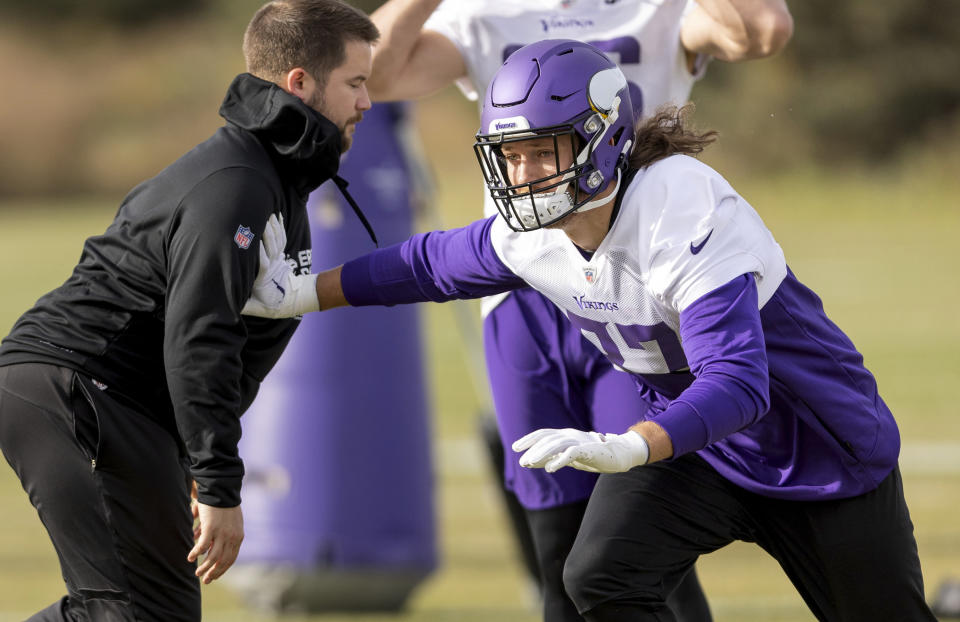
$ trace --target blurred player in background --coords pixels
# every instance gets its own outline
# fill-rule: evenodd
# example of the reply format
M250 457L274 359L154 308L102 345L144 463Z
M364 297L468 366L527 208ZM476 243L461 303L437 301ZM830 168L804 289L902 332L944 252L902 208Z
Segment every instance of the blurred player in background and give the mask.
M627 78L600 50L581 42L560 39L525 45L507 60L486 91L475 152L499 215L453 230L427 233L316 275L294 275L279 255L271 258L248 309L270 316L286 316L345 305L393 304L471 298L531 286L544 294L611 362L630 373L649 402L626 432L602 434L573 428L536 430L512 444L522 466L555 472L565 466L600 474L563 573L565 589L586 620L676 620L665 601L699 557L737 541L755 542L776 559L817 619L862 622L935 620L926 604L917 547L897 463L901 443L897 425L851 340L826 316L820 299L791 272L779 245L754 209L717 172L694 158L715 136L687 129L677 108L665 107L635 130ZM287 298L286 290L315 288L317 299Z
M67 281L22 315L0 346L0 447L33 503L57 551L68 594L30 620L118 620L197 621L201 614L200 576L205 584L221 576L236 559L243 536L240 489L244 470L237 450L241 417L300 322L240 317L260 265L258 250L268 219L286 224L279 253L288 249L298 272L310 273L310 241L305 202L308 193L337 173L341 153L349 148L356 123L371 105L364 87L378 30L365 14L338 0L288 0L266 4L250 22L242 44L248 72L234 78L220 111L227 125L127 196L106 233L86 240L79 263ZM191 481L198 499L191 517Z
M626 74L636 115L640 117L666 102L684 104L710 57L731 62L765 57L780 51L792 34L792 21L784 0L667 0L657 3L640 0L445 0L390 0L371 15L383 35L375 49L374 70L367 85L374 100L419 99L455 81L469 98L477 99L507 56L523 45L545 38L568 37L590 42L613 57ZM485 299L482 306L485 356L499 431L502 448L538 427L560 427L613 431L625 430L647 406L628 376L617 371L539 292L527 289ZM553 474L519 468L514 459L503 460L503 450L495 452L504 469L504 483L523 508L530 528L540 576L546 620L580 620L562 588L562 565L575 537L596 475L570 470ZM709 608L693 571L672 601L681 619L690 622L710 620ZM487 195L484 215L497 213ZM515 525L522 542L526 525Z

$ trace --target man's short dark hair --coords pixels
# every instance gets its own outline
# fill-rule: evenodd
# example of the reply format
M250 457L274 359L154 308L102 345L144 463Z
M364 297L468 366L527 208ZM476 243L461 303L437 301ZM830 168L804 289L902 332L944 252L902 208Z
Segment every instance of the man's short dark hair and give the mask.
M358 9L339 0L274 0L261 7L251 20L244 35L243 50L248 72L268 81L279 82L289 70L300 67L308 72L323 86L330 72L345 61L345 43L356 40L374 44L379 37L379 32L368 16Z

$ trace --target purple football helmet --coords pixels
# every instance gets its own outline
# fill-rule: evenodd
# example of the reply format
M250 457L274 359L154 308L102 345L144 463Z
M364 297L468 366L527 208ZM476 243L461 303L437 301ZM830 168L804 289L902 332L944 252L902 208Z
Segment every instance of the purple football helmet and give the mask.
M535 230L553 223L578 210L583 211L604 203L607 199L591 203L592 199L620 177L625 168L634 137L634 115L626 79L619 67L597 48L579 41L558 39L541 41L521 48L512 54L497 72L486 91L481 117L481 125L474 148L490 193L507 224L515 231ZM556 156L556 173L545 178L514 184L508 177L503 148L508 143L544 137L553 138L553 151ZM569 141L574 161L568 166L560 162L560 141Z

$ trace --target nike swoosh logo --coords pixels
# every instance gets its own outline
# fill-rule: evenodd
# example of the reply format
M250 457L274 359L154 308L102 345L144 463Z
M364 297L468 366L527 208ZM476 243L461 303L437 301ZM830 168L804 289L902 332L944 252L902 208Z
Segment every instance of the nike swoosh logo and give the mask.
M712 228L707 235L700 243L696 245L692 242L690 244L690 250L693 255L697 255L703 248L712 235L713 231Z

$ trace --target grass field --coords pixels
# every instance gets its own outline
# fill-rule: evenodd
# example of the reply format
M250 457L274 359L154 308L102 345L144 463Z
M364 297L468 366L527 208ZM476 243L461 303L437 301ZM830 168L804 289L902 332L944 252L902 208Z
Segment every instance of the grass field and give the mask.
M796 274L821 295L832 318L852 336L878 378L882 393L898 418L904 439L902 466L929 593L947 576L960 574L960 423L953 393L960 380L960 326L954 317L960 302L956 238L960 230L959 181L935 172L900 171L884 174L822 172L793 172L769 179L730 180L760 212L781 243ZM468 368L470 357L450 304L425 307L433 404L442 566L413 597L406 611L400 615L322 616L322 620L435 622L504 620L525 622L537 620L530 589L518 566L497 498L474 436L475 417L487 400L471 387ZM102 231L114 213L118 197L102 200L0 203L3 242L0 246L0 335L37 297L63 281L78 257L83 238ZM55 554L11 469L0 469L0 622L19 620L60 596L63 590ZM774 563L752 546L735 545L702 559L698 567L718 622L799 622L813 619ZM475 210L478 185L469 150L446 160L438 189L444 219L451 224L464 223ZM247 611L226 587L216 584L205 588L205 620L256 621L270 619Z

